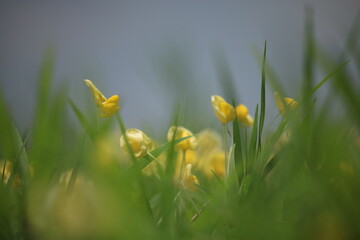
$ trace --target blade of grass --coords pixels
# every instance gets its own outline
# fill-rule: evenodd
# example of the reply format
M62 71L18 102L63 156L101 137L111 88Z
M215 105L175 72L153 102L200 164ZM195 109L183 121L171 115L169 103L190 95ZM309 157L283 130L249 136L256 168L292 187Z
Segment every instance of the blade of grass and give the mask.
M218 79L222 88L224 96L225 96L230 99L235 99L235 102L239 102L235 89L236 89L234 82L234 79L232 75L231 70L228 63L224 53L219 50L218 50L215 55L215 67L218 77Z
M281 83L279 78L275 70L271 64L270 63L266 63L266 72L267 84L268 82L273 92L280 92L278 93L282 96L286 96L286 92L284 87ZM263 55L263 51L257 48L253 48L253 53L257 62L260 68L261 66L262 68Z
M262 71L261 90L261 98L260 113L259 132L258 141L258 145L259 151L261 148L261 141L263 128L264 124L265 114L265 104L266 100L265 91L266 71L266 42L265 40L264 47L263 58L262 67Z
M116 115L116 119L117 119L119 127L124 137L126 145L130 154L131 159L132 159L135 170L135 175L138 182L141 188L142 192L142 196L143 196L145 201L145 205L150 215L150 216L154 217L153 213L149 200L147 196L143 177L141 171L138 166L137 164L137 160L135 156L134 152L128 140L126 133L126 129L120 114L119 111Z
M29 176L30 175L28 162L27 155L25 150L25 146L29 138L29 133L25 138L23 142L17 130L14 125L12 128L16 139L14 144L17 152L15 159L13 161L14 164L12 169L11 174L7 183L7 186L11 187L15 177L16 174L20 175L19 176L22 184L25 188L28 184Z
M312 89L312 93L315 93L326 81L330 79L341 70L351 61L349 60L339 65L334 71L329 74L323 79Z
M176 196L175 188L173 186L173 181L175 173L175 161L176 157L175 148L175 140L177 129L176 127L174 133L167 150L166 164L165 173L163 176L162 187L162 209L160 210L161 222L161 227L165 232L168 237L173 236L172 231L175 226L175 220L174 216L176 211L176 207L174 205L174 200ZM174 117L173 126L178 126L178 122L179 116L178 118L179 111L176 111Z
M357 67L355 68L357 69L359 74L360 74L360 50L358 45L358 41L360 32L359 33L360 25L360 11L359 11L351 29L347 37L345 49L342 55L346 55L345 54L346 49L347 51L353 58L354 62L355 62ZM340 56L341 59L344 56Z
M313 15L311 7L306 9L305 26L305 41L304 39L305 49L303 67L304 76L302 90L302 100L305 112L310 108L313 84L314 52L314 45L313 22Z
M255 159L257 150L258 132L258 103L256 106L254 122L253 126L252 131L250 142L249 151L249 160L251 160L252 161ZM247 161L249 162L251 161Z
M235 146L234 153L235 168L237 173L238 180L240 181L241 176L243 171L242 166L242 160L243 162L242 153L242 148L240 132L238 119L236 117L235 120L233 122L233 132L232 137L233 135L233 142ZM233 100L233 106L235 109L235 100Z
M188 136L186 137L174 140L174 142L171 141L164 144L151 151L150 153L139 159L137 164L140 169L142 169L144 168L154 160L154 156L155 158L157 157L162 153L167 150L173 145L175 145L188 138L192 137L193 136Z
M87 120L85 116L75 104L72 100L68 99L69 105L70 103L71 108L75 114L75 115L79 121L82 126L92 139L93 140L94 140L95 134L93 129L94 129L91 125L89 121Z
M4 159L14 159L16 155L16 151L14 150L14 146L13 144L15 140L14 132L12 130L12 121L9 110L7 109L6 104L2 91L0 91L0 134L0 150L3 155Z

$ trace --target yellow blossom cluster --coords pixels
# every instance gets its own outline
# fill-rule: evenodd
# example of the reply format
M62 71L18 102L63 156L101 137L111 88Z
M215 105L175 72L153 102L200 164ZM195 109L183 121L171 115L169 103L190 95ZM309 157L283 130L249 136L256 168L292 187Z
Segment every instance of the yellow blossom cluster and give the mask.
M167 133L167 141L183 139L176 144L177 158L175 176L177 184L184 189L192 190L196 190L196 185L199 185L199 181L196 175L192 174L193 170L197 174L203 174L206 178L210 179L215 175L219 177L225 177L226 172L227 158L226 152L229 149L223 149L221 137L218 133L210 129L206 129L195 135L189 130L182 126L171 126ZM144 173L157 175L158 168L164 168L165 164L164 158L160 155L158 158L151 155L151 151L156 148L154 141L142 131L138 129L132 128L127 130L120 138L120 146L123 151L128 154L132 154L137 158L141 158L147 155L154 159L143 171ZM227 102L222 96L214 95L210 98L216 118L225 126L236 119L244 127L250 127L254 125L254 120L250 114L248 109L244 104L240 104L235 107ZM90 80L84 80L89 87L93 95L96 105L100 110L101 117L108 117L120 110L118 106L119 98L117 94L108 99L102 94ZM276 93L274 94L277 106L281 114L288 109L296 109L297 103L293 98L282 98Z
M235 120L235 118L246 127L250 127L252 126L254 121L250 114L248 109L245 105L241 104L240 104L235 108L220 96L216 95L212 95L211 98L212 105L216 116L222 124L226 124L227 123Z

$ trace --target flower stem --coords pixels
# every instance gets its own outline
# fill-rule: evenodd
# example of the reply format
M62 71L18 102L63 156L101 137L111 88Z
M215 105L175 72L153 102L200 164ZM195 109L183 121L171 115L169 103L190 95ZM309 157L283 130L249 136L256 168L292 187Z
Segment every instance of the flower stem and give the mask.
M146 194L143 176L142 175L141 170L138 165L137 162L133 149L132 149L130 144L126 135L126 129L120 114L118 111L118 114L116 114L117 121L121 131L124 137L125 141L127 147L134 165L136 175L140 186L142 190L142 194L145 200L145 205L149 212L152 217L154 216L150 205L149 202L149 200Z
M226 168L225 177L225 181L229 176L229 162L228 155L229 151L228 146L227 135L228 129L226 124L223 124L223 131L224 145L225 159L225 163L227 167Z

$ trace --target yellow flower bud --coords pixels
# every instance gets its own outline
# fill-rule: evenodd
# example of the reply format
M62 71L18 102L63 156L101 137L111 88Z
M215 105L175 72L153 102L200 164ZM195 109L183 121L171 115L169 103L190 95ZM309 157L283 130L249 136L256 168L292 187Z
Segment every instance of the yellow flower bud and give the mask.
M253 125L254 121L250 114L248 109L245 105L241 104L236 107L236 112L238 121L242 123L244 126L249 127Z
M103 117L109 117L120 109L118 105L119 101L119 97L118 95L114 95L108 99L104 96L90 80L85 79L84 81L86 84L90 89L93 95L95 104L100 110L100 116Z
M179 127L173 126L168 130L167 137L168 141L171 141L172 139L179 139L190 136L192 136L184 140L177 144L178 148L182 150L195 149L197 145L197 140L195 136L193 136L193 133L187 129L183 127ZM174 134L176 130L176 133L175 138L174 138Z
M293 110L297 107L298 103L292 98L290 98L286 97L281 99L280 95L276 92L275 91L274 96L277 107L279 111L283 116L284 112L285 111L289 110Z
M142 157L152 150L154 149L154 144L150 138L144 133L140 130L136 129L128 129L125 134L126 134L127 139L134 153L135 157L139 158ZM126 144L124 136L121 136L120 141L120 146L124 151L128 153L128 147Z
M249 114L249 110L248 109L245 105L241 104L239 104L236 108L236 112L238 120L241 121L245 119L246 119L247 115Z
M214 96L211 96L211 100L215 115L219 119L222 124L226 124L226 123L234 120L236 116L235 110L233 106L226 102L222 97L216 95L212 95Z

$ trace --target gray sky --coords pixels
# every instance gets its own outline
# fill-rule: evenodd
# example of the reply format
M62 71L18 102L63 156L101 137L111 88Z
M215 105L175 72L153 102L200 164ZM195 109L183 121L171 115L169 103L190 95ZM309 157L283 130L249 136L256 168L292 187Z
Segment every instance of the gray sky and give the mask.
M301 70L304 17L304 9L306 5L313 7L317 40L328 49L339 51L360 7L360 0L319 0L307 1L293 0L199 1L193 0L171 1L27 1L23 4L19 1L1 0L0 8L0 86L13 110L13 114L19 124L27 127L33 110L36 82L41 61L44 51L50 44L56 47L56 65L55 80L56 84L65 81L69 83L71 98L84 101L83 95L89 93L83 82L84 77L93 80L107 97L113 94L120 94L123 115L128 127L142 128L145 124L156 128L168 123L174 104L179 98L187 102L187 106L199 108L197 119L203 117L209 125L217 123L213 116L210 100L212 94L222 94L214 67L214 50L222 50L226 56L236 82L236 89L252 114L259 100L260 72L251 50L254 46L262 48L264 41L268 41L268 60L277 70L281 78L292 92L298 87ZM179 80L187 83L182 89L172 86L172 82L166 83L168 75L161 72L164 63L174 65L175 70L180 72ZM178 52L178 61L171 53ZM191 117L187 117L185 123L191 121ZM268 100L272 101L271 92ZM192 98L188 94L197 95Z

